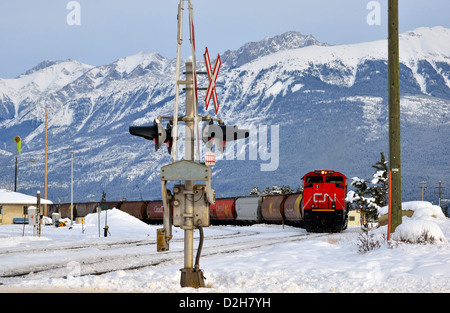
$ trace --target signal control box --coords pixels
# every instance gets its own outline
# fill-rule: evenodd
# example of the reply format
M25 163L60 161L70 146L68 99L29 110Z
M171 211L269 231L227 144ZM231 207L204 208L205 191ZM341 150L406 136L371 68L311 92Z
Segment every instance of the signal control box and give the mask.
M192 191L185 191L185 185L175 185L173 191L174 192L173 199L173 225L177 227L181 227L185 225L185 217L192 217L186 215L185 210L186 205L190 205L186 202L190 200L193 207L193 220L194 226L199 227L210 227L210 212L209 208L210 204L207 198L205 190L206 190L206 185L195 185Z

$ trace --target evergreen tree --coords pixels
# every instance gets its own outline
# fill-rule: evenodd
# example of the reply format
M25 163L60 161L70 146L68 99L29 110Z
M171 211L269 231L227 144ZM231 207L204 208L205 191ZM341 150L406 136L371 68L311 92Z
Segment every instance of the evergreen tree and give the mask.
M346 201L351 202L349 203L355 204L355 208L361 210L361 212L363 212L365 208L365 195L368 189L368 186L365 180L361 179L358 177L353 177L352 180L351 186L352 186L356 189L355 191L351 190L347 193Z
M360 210L363 219L363 223L364 227L369 221L376 221L378 217L378 211L381 207L376 203L376 199L373 195L374 191L373 187L369 187L366 181L357 177L353 177L351 185L357 190L354 191L352 190L347 193L346 201L356 204L356 209Z
M267 187L264 191L264 194L269 195L278 195L283 194L283 187L280 187L276 185L273 185L272 188Z
M386 161L385 157L383 152L380 152L381 160L375 163L372 167L378 171L373 175L372 184L377 185L382 185L373 187L371 191L372 195L376 200L377 205L381 206L385 206L387 203L387 199L388 177L388 161ZM376 188L382 189L378 191Z
M106 192L104 191L102 191L102 195L101 202L106 202Z
M249 194L250 195L261 195L262 193L261 191L258 187L254 186Z
M250 193L250 195L273 195L290 194L294 193L293 189L289 186L284 185L280 187L276 185L271 186L273 187L266 187L261 193L261 190L257 187L253 187ZM296 192L302 192L302 189L299 187Z
M380 161L378 161L371 167L377 170L373 175L371 182L374 186L369 186L365 180L358 177L353 177L351 185L355 188L355 191L352 190L348 192L346 200L351 203L354 203L357 209L361 210L364 224L370 221L376 221L378 218L378 210L387 203L388 173L387 161L386 160L383 151L380 154Z
M283 195L284 194L290 194L294 193L294 192L290 186L284 186L284 185L280 188Z

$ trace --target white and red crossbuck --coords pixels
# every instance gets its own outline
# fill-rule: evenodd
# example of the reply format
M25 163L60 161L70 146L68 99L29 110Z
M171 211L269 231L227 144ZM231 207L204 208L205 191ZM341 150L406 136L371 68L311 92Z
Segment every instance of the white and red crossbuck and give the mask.
M219 104L215 85L217 80L218 75L221 65L221 61L219 53L213 71L212 68L208 50L206 47L206 51L204 55L205 63L210 82L206 93L205 101L206 105L206 109L209 109L208 108L211 98L213 98L216 114L218 113L219 108Z

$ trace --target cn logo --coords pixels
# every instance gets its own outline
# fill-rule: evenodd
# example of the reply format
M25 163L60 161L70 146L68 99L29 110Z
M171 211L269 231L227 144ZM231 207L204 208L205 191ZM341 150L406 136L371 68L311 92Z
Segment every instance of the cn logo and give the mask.
M334 194L334 200L329 194L325 193L323 194L321 193L317 193L313 195L313 202L319 203L323 203L326 202L327 197L332 201L336 202L336 194ZM320 198L323 196L323 197L321 200Z

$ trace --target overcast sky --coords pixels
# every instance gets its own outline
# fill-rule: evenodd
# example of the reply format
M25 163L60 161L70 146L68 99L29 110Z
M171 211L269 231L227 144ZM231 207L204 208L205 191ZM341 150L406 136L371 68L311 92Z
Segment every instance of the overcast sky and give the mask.
M179 0L77 0L80 6L79 15L74 7L67 9L70 0L0 0L0 78L16 77L44 60L60 60L71 59L92 65L106 64L141 51L158 52L167 58L174 58L176 53L177 9ZM356 43L387 38L387 0L371 1L367 0L192 0L194 7L194 17L198 59L207 45L211 55L238 48L247 42L260 40L267 36L273 36L292 30L315 36L319 41L334 44ZM440 25L450 29L450 0L399 0L400 20L400 33L424 26L431 27ZM368 15L375 23L376 6L366 7L370 3L380 6L379 25L370 25L367 21ZM186 33L184 57L189 55L188 37ZM184 29L187 29L187 13L186 9Z

